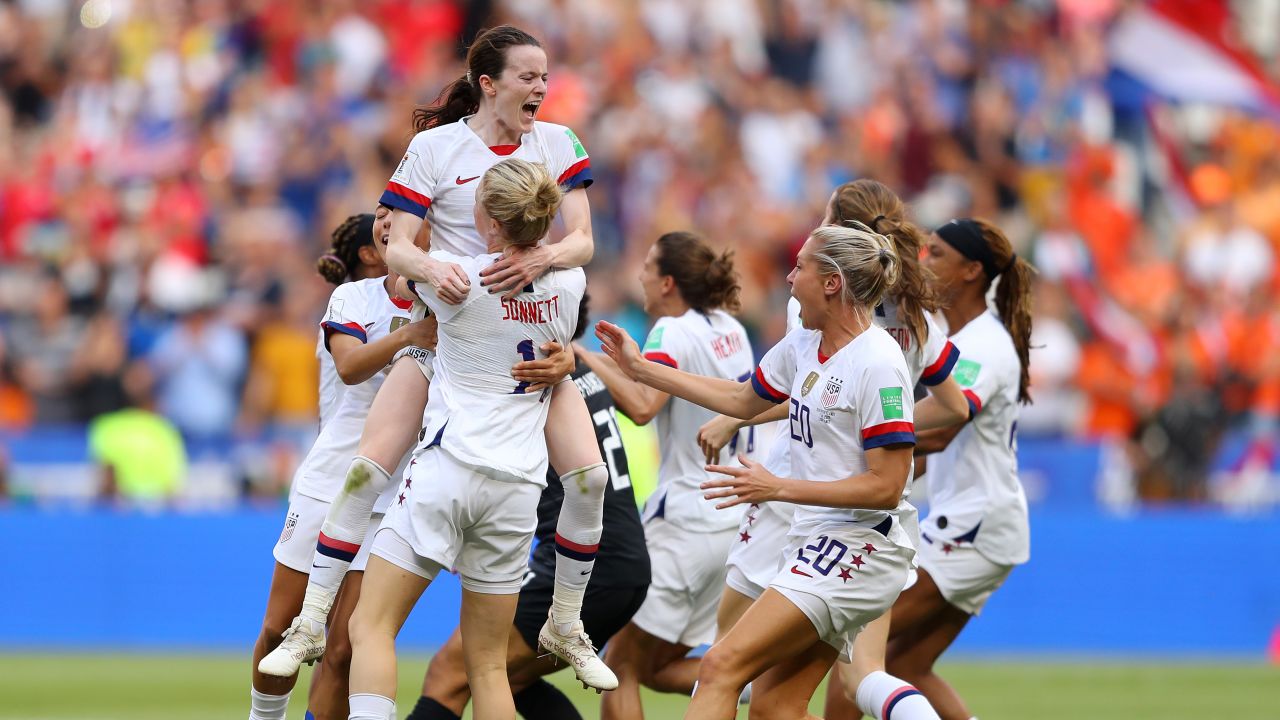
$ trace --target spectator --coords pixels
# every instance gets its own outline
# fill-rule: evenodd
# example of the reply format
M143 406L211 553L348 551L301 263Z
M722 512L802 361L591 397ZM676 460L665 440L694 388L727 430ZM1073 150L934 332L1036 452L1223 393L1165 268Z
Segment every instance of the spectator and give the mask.
M174 424L152 410L150 376L144 365L134 365L125 379L130 406L97 416L89 425L89 455L100 469L100 498L129 503L153 504L173 499L181 489L187 472L186 455L182 438Z

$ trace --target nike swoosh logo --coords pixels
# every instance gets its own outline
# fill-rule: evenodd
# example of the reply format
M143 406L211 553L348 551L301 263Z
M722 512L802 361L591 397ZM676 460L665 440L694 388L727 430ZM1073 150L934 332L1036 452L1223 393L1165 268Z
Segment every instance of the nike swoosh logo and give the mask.
M793 565L790 571L794 574L800 575L805 577L812 578L813 576L809 574L799 570L797 566Z
M313 563L312 568L315 569L327 569L333 567L331 566L321 566Z
M475 180L481 176L475 176L465 179L461 178L461 176L457 176L455 181L457 185L462 185Z
M592 571L588 570L589 571L580 571L580 575L584 575L583 576L591 574Z

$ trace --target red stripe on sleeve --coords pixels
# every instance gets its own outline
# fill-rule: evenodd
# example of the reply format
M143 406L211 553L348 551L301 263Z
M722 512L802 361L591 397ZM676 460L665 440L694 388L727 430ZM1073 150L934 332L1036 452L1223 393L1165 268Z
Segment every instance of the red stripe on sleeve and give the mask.
M320 532L318 540L319 543L329 547L352 553L357 553L360 549L360 545L348 542L337 540L329 537L322 532Z
M893 421L862 429L862 436L864 440L891 433L900 432L914 433L914 425L912 422L900 421Z
M426 196L400 184L393 182L388 182L386 190L407 199L420 205L425 209L430 207L432 200Z
M562 184L567 180L575 175L583 169L590 166L590 158L584 158L573 165L563 172L557 181L557 184Z
M645 359L678 369L678 365L677 361L666 353L652 351L644 353Z
M928 367L924 370L923 375L930 376L938 372L946 363L954 347L952 343L948 341L940 354L933 364Z
M963 393L971 405L975 415L980 412L983 406L980 398L970 389L964 389Z

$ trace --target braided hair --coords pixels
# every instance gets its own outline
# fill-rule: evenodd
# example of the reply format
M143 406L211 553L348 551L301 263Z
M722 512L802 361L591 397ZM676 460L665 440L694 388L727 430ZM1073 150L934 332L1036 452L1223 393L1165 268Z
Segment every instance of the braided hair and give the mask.
M331 245L328 251L317 259L316 270L325 280L334 285L340 285L351 280L361 263L359 251L362 247L373 244L373 233L374 215L367 213L347 217L331 234Z

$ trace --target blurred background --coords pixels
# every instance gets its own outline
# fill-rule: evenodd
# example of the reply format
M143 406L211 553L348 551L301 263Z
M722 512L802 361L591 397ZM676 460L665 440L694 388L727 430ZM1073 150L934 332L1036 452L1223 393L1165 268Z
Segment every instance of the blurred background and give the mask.
M635 277L648 246L663 231L692 228L736 252L745 290L743 316L760 354L782 334L787 270L835 185L862 176L884 181L910 202L913 218L927 229L964 214L994 219L1037 268L1032 396L1019 421L1021 475L1033 508L1033 554L959 643L961 652L1280 656L1280 168L1280 0L544 0L453 2L442 0L10 0L0 3L0 539L27 550L0 563L23 592L0 594L0 618L0 647L221 647L247 651L256 633L290 476L316 431L316 325L331 289L312 271L334 225L373 206L410 137L410 113L461 74L464 45L481 28L509 20L536 35L549 52L551 84L539 118L573 126L593 158L593 313L645 332ZM651 435L630 431L633 477L653 474ZM189 556L207 553L218 537L218 588L203 589ZM155 604L174 593L207 619L197 630ZM79 586L111 589L107 606L86 611L70 604ZM446 629L423 624L408 642L430 647Z

